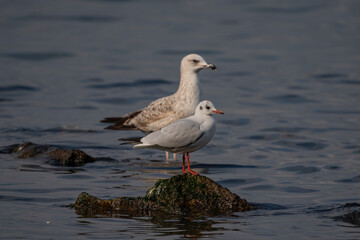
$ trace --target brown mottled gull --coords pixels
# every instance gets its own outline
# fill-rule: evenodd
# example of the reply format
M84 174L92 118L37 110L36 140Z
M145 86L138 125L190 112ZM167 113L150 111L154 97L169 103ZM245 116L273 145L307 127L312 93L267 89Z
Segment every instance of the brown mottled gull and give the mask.
M157 131L175 121L193 115L200 100L200 92L198 74L201 69L210 69L214 70L217 68L212 64L208 64L200 55L194 54L189 54L182 59L180 69L180 83L177 91L173 94L156 100L152 102L146 107L137 111L129 113L121 117L104 118L101 122L108 123L113 123L105 129L120 130L140 130L148 134L152 132Z

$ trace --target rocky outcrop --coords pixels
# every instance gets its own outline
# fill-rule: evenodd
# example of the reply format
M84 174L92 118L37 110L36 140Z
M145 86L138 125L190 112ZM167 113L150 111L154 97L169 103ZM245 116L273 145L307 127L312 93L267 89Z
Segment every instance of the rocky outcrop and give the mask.
M29 142L24 142L26 143L20 144L12 145L4 147L0 152L1 153L16 153L18 158L26 158L43 157L52 164L56 165L67 166L81 166L86 163L93 162L97 159L90 156L84 152L80 150L70 150L61 148L57 148L53 146L47 145L40 145Z
M158 180L154 186L150 188L145 196L136 198L122 197L109 200L99 199L84 192L80 194L76 202L73 206L78 214L85 216L103 215L126 214L130 216L152 216L155 214L158 218L159 216L180 215L207 215L212 216L220 214L230 214L234 212L247 211L255 208L245 200L221 186L205 176L196 176L189 174L182 174L166 179Z

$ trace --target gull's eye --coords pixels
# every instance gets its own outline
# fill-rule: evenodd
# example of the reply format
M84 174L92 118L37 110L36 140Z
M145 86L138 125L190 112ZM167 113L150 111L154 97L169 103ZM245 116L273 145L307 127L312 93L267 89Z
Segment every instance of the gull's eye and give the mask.
M195 59L193 59L192 62L195 63L199 63L199 60Z
M205 109L210 110L210 107L208 106L205 107L207 108Z
M203 108L204 107L200 106L200 110L203 110Z

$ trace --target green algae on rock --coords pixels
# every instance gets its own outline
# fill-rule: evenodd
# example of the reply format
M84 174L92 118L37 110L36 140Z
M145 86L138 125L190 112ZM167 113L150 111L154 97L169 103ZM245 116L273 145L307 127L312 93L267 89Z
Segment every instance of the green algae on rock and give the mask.
M248 211L254 208L246 200L241 198L227 189L221 186L212 180L204 176L196 176L189 174L175 175L169 179L158 180L153 187L149 189L145 197L132 198L124 197L108 200L99 199L86 193L81 193L78 198L74 206L78 214L88 216L103 215L126 214L132 216L150 216L155 214L164 215L207 215L212 216L216 215L229 214L236 212Z
M246 211L251 209L251 205L248 204L246 200L242 199L238 196L205 176L196 176L189 174L184 174L180 175L177 175L169 179L159 180L146 194L145 199L153 201L162 206L170 207L174 209L178 208L182 212L197 211L198 208L207 213L225 212Z

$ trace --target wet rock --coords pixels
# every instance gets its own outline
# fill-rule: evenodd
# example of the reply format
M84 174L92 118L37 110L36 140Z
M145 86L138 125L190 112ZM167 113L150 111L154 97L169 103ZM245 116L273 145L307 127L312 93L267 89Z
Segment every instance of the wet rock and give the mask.
M156 212L165 213L164 209L160 206L154 202L148 201L140 197L136 198L128 197L122 197L114 199L108 200L103 200L95 197L84 192L79 195L77 200L73 207L75 207L76 213L83 216L90 217L97 215L105 215L110 216L118 214L125 214L131 216L148 216L150 212L154 213Z
M0 153L7 154L16 153L18 158L25 158L44 157L49 162L56 165L67 166L81 166L87 163L96 161L96 159L90 156L84 152L80 150L70 150L59 148L49 145L40 145L29 142L26 142L22 144L17 144L3 147Z
M204 176L194 176L190 174L184 174L182 175L177 175L169 179L159 180L146 194L145 199L153 201L162 206L170 207L172 209L176 209L182 212L195 212L199 209L204 212L209 213L242 211L247 211L251 209L251 206L246 201L235 194L231 193L228 189L221 186L212 180Z
M346 211L342 215L334 217L334 219L338 221L342 221L359 226L360 226L360 204L355 202L353 203L347 203L337 209L339 211Z
M156 213L157 216L185 215L205 215L212 216L221 214L230 214L234 212L247 211L255 208L246 201L227 189L221 186L205 176L194 176L190 174L175 175L169 179L164 179L157 181L155 185L149 189L145 197L132 198L124 197L108 200L99 199L86 193L81 193L74 205L75 209L78 214L86 216L103 215L126 214L132 216L152 216Z
M335 217L335 220L339 220L352 224L359 226L360 226L360 211L358 210L356 211L355 211Z
M80 150L72 150L60 149L56 149L52 151L47 153L47 156L53 161L57 164L64 166L81 166L85 164L85 163L94 162L95 160L96 159L88 155L84 152Z
M50 149L51 146L47 145L40 145L29 142L24 142L26 143L12 145L5 147L4 148L2 152L5 153L17 153L19 158L32 158L40 154L42 154L46 152Z

